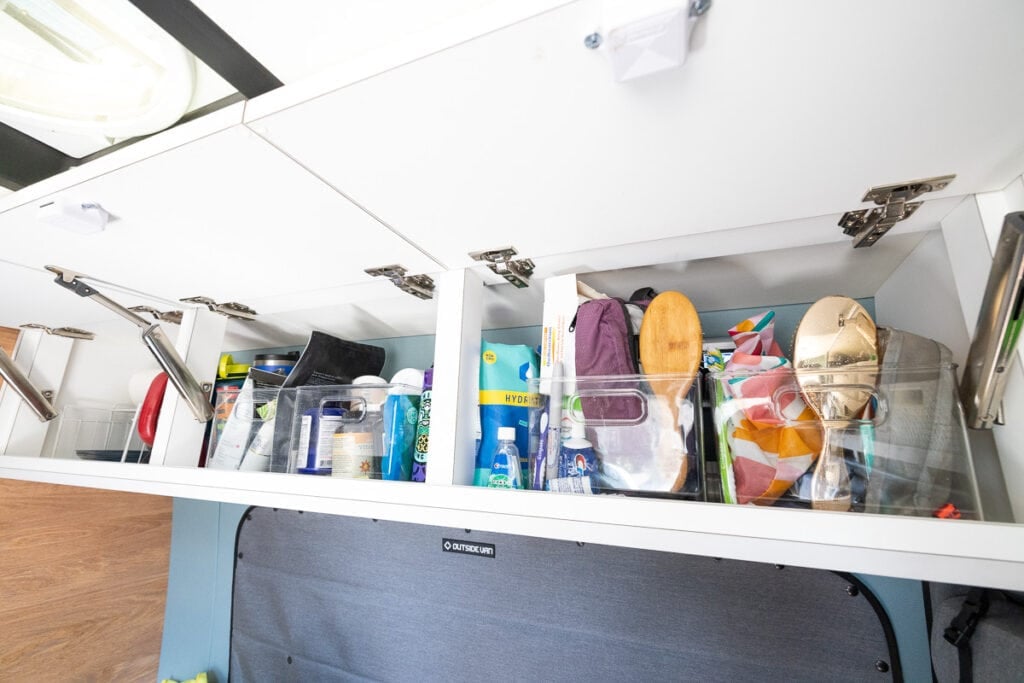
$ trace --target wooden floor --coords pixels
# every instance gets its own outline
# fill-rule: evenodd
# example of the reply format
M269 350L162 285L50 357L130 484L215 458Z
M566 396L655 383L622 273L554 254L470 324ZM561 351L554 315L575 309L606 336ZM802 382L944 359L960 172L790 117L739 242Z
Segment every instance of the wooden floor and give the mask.
M0 681L65 682L156 681L167 587L172 505L171 498L0 479Z

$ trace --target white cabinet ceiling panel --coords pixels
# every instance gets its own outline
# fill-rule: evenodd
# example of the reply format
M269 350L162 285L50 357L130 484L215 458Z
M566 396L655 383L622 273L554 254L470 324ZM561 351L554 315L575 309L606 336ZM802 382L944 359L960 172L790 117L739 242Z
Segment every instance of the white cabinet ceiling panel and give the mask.
M171 300L198 295L211 297L218 301L255 299L373 281L363 269L397 262L415 273L438 271L436 263L243 126L239 125L70 187L54 195L0 213L0 236L4 242L3 258L38 269L52 263ZM99 203L116 217L103 232L84 236L36 221L37 205L58 197Z
M618 247L608 247L537 258L530 288L518 289L484 268L476 269L487 286L484 310L485 329L540 324L543 301L543 280L554 275L577 274L580 280L609 295L625 298L640 287L650 286L659 291L683 291L701 312L741 308L810 303L825 295L841 293L853 297L872 297L927 235L936 232L939 219L963 200L955 197L926 202L915 215L891 231L888 236L870 249L853 249L842 235L831 231L839 216L832 215L712 233L701 233ZM744 246L769 234L772 247L750 253Z
M193 0L196 5L282 81L289 83L333 66L400 42L415 34L497 3L499 0L390 0L386 2L371 0L293 0L287 3L271 0L252 0L242 3L232 0Z
M54 284L55 275L45 270L27 267L0 259L0 327L16 328L25 324L40 324L50 328L70 326L90 329L97 323L121 319L115 313L94 303L89 303ZM168 303L141 296L132 296L122 299L122 293L109 290L110 296L125 301L127 305L146 305L166 309ZM131 324L124 322L125 330L132 330Z
M583 38L601 23L601 2L589 0L573 4L248 123L257 131L450 267L468 264L467 250L514 244L527 257L836 213L864 206L859 200L869 186L949 173L958 177L938 198L1001 188L1024 168L1024 88L1019 87L1024 45L1017 34L1024 23L1024 4L1018 0L867 2L862 1L769 3L747 0L715 3L697 27L691 57L683 67L625 83L615 83L602 54L583 48ZM748 248L772 248L770 240Z
M589 285L610 295L628 298L631 292L642 286L650 286L659 291L678 290L686 293L700 311L724 310L741 307L765 307L813 302L821 297L837 293L856 298L873 297L885 281L916 247L927 233L896 234L870 250L852 249L841 243L833 243L795 247L752 254L742 254L582 275L581 279Z

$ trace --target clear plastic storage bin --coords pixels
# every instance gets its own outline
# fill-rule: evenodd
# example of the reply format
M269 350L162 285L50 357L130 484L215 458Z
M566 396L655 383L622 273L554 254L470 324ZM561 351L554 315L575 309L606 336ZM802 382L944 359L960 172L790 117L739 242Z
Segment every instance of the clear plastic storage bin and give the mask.
M217 392L214 419L210 434L206 467L217 469L236 469L252 471L269 471L274 447L274 433L278 423L278 401L280 389L274 388L250 389L244 386L240 389L228 389Z
M406 480L410 479L421 388L400 384L341 385L305 386L294 389L294 405L290 408L291 428L287 451L288 456L287 471L301 474L324 475L352 479L373 479Z
M829 369L795 371L791 366L756 372L712 371L708 376L722 500L729 503L793 506L887 514L979 519L982 515L961 406L957 398L955 364L884 367L876 371ZM842 402L862 407L854 420L828 420L831 407Z
M595 493L656 496L693 500L704 500L704 468L702 447L701 384L694 375L633 375L530 380L530 391L541 394L540 406L531 409L531 446L528 488L552 490L580 490L565 480L587 476ZM595 463L592 469L586 459L577 457L577 447L581 437L593 447Z

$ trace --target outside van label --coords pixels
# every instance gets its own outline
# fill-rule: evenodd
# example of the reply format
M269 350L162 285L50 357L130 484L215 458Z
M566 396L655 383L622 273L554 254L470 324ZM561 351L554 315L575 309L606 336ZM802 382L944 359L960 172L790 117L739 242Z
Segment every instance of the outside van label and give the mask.
M446 538L442 538L442 550L445 552L451 552L472 555L482 557L495 558L495 545L487 543L472 543L454 539Z

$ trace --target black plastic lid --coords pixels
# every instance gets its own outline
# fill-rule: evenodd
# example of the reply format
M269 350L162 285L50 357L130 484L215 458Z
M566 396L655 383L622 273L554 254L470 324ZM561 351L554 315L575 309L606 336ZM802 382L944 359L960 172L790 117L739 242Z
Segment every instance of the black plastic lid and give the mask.
M258 354L254 356L254 362L279 360L292 361L297 361L300 354L298 351L281 354Z

